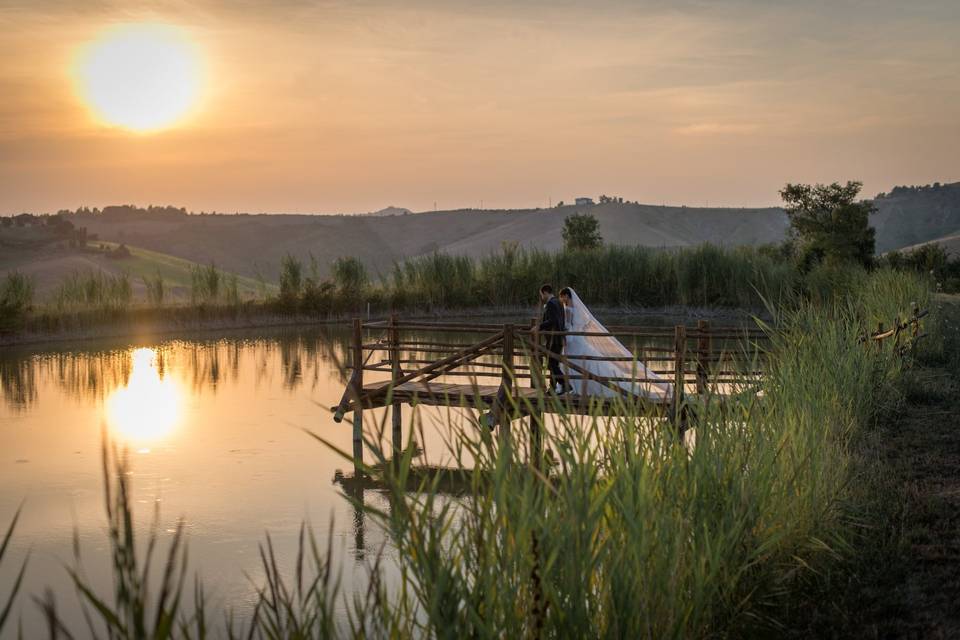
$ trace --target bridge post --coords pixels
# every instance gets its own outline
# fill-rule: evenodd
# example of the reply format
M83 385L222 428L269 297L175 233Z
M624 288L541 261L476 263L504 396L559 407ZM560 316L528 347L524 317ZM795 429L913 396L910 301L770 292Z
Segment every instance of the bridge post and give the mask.
M536 352L532 352L530 356L530 371L531 375L530 384L531 388L542 390L545 388L542 369L542 359ZM538 319L534 317L531 323L531 342L535 345L540 345L540 339Z
M499 408L498 420L502 439L509 444L510 436L513 399L514 365L513 359L514 355L514 325L505 323L504 328L501 383L500 387L501 393L498 393L498 398L502 398L502 404Z
M686 429L686 410L684 406L685 383L684 370L684 365L686 358L686 327L682 325L676 325L674 339L675 344L674 363L675 369L673 403L672 411L674 424L681 442Z
M539 468L542 454L542 437L541 430L544 426L544 406L546 399L544 395L546 387L543 380L542 361L540 357L536 352L532 352L530 358L530 371L531 375L530 386L537 392L532 399L530 409L530 433L530 454L533 459L536 468ZM540 345L539 326L539 318L533 317L531 325L531 340L534 345Z
M354 403L353 434L353 454L355 466L358 471L363 462L363 409L361 400L363 391L363 369L364 365L362 339L363 339L362 318L354 318L353 323L352 348L352 362L354 369L352 380L352 392Z
M391 388L395 398L396 390L396 382L402 375L400 363L399 334L399 329L397 325L397 316L394 312L390 317L389 339L390 343L391 373L392 381ZM402 449L402 404L394 400L391 410L392 424L392 444L394 460L397 460Z
M707 392L708 384L708 365L712 350L712 339L710 335L710 324L708 320L698 320L698 344L697 367L697 391L698 395L702 395Z

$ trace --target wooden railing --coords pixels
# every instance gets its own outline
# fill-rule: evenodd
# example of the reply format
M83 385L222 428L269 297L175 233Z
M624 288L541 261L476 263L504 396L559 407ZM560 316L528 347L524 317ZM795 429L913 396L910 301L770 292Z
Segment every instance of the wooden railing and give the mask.
M350 351L350 378L339 404L334 409L334 420L341 421L347 412L353 412L354 454L358 460L362 455L363 409L391 405L394 448L399 449L401 423L401 401L395 391L414 384L423 397L431 394L431 384L443 380L463 380L476 390L483 380L497 388L497 396L512 396L515 389L527 384L544 395L547 387L543 360L552 355L562 361L571 382L591 381L610 389L626 403L651 402L630 389L666 382L673 389L663 408L679 412L686 393L707 394L726 383L744 383L757 380L766 351L758 346L767 337L761 330L732 327L714 327L707 321L671 327L612 326L607 332L563 332L567 336L615 336L629 348L631 356L599 356L583 354L549 354L540 341L555 333L538 331L534 321L523 325L455 322L433 323L402 321L395 316L383 323L354 320ZM582 365L591 361L636 362L656 376L599 376ZM379 381L367 381L366 373L378 375Z
M705 319L692 326L678 325L671 327L611 326L606 332L561 332L566 336L615 336L630 350L630 356L601 356L571 353L551 354L541 342L558 332L539 331L535 320L524 325L452 322L434 323L402 321L393 315L389 321L370 322L354 319L350 351L350 378L339 404L333 408L335 421L341 422L347 412L353 412L353 447L355 460L362 462L363 412L370 407L391 406L394 455L401 450L402 403L430 399L434 404L453 403L457 396L438 380L468 380L458 389L472 389L471 397L480 405L484 404L507 431L516 411L503 411L507 400L523 394L522 384L529 384L533 393L525 395L528 414L539 418L531 421L531 439L539 434L548 397L544 360L550 356L560 360L571 382L590 381L611 390L620 407L652 402L642 392L645 384L669 385L670 393L662 399L660 410L671 418L681 435L686 427L687 394L705 397L716 393L726 384L741 389L759 381L770 350L764 343L769 336L761 330L736 327L714 327ZM876 330L860 337L860 342L881 346L892 339L896 353L904 353L924 338L921 320L929 314L914 304L907 319L895 318L891 329L879 324ZM639 362L652 376L599 376L584 366L584 362ZM365 373L375 374L381 379L367 382ZM431 383L448 390L435 393ZM571 404L568 397L564 406L569 409ZM480 387L483 379L491 383ZM406 387L407 395L398 393Z
M921 339L928 337L922 328L922 319L929 315L929 310L922 310L915 303L911 305L911 313L905 320L898 316L894 319L893 328L887 329L882 321L878 323L876 331L861 336L860 342L868 342L880 346L886 341L892 339L895 351L902 353L914 349Z

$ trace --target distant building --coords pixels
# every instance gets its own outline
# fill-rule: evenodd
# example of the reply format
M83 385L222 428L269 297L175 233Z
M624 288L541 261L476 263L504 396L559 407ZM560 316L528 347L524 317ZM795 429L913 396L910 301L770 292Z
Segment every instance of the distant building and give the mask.
M576 197L575 200L575 206L584 206L593 205L594 203L593 199L589 197Z

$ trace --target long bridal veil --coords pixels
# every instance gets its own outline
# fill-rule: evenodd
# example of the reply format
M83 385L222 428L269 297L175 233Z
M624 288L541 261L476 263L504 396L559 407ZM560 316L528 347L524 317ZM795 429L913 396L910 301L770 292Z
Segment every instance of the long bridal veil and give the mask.
M573 363L595 375L608 378L627 378L638 382L621 381L613 383L634 394L653 399L665 400L672 396L672 384L652 372L641 362L636 360L634 354L613 336L590 335L586 336L568 336L566 343L565 354ZM606 328L596 319L574 290L570 288L572 307L567 332L608 333ZM617 392L596 381L578 380L575 386L582 395L613 396ZM610 361L582 360L576 356L600 356L616 358ZM581 375L572 369L568 374L574 376Z

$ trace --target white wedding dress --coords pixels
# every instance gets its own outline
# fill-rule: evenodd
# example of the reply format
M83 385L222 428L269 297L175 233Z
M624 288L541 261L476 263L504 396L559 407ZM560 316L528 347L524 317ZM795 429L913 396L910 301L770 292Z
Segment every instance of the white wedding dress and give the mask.
M620 341L611 336L586 336L568 335L565 340L564 354L572 363L598 377L611 378L627 378L641 382L621 381L612 383L635 395L655 400L669 400L672 396L672 384L648 370ZM565 308L566 316L566 330L574 332L607 333L606 328L595 318L576 293L571 289L571 304ZM576 394L609 397L620 395L615 389L593 380L577 379L569 381ZM622 358L614 361L583 360L576 356L601 356ZM580 372L564 367L564 373L568 376L581 376Z

